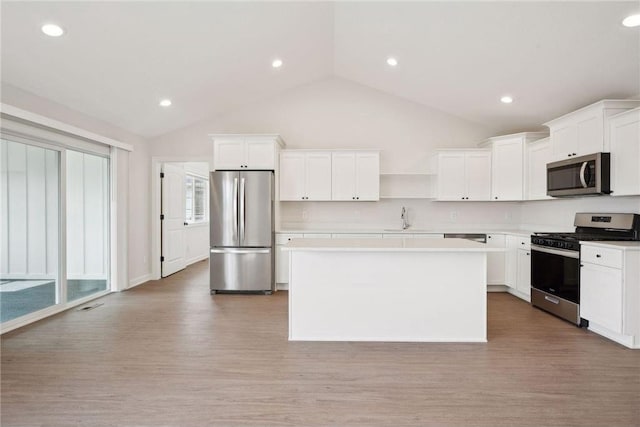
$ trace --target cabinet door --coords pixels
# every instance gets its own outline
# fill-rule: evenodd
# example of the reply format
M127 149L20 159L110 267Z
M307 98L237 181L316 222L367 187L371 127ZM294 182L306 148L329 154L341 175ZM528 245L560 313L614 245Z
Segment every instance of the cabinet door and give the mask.
M289 251L285 250L283 245L276 245L276 283L288 283L289 263Z
M489 252L487 255L487 284L496 285L503 285L505 282L505 252ZM486 243L488 247L501 248L505 248L505 236L500 234L488 234Z
M243 140L239 139L216 139L214 142L214 170L240 170L245 163L245 145Z
M301 234L276 234L276 249L275 253L276 261L275 267L276 283L289 283L289 251L284 250L284 246L292 239L305 237Z
M531 255L529 250L517 249L517 272L516 289L523 294L530 296L531 278Z
M295 201L302 200L305 195L305 156L303 152L289 152L283 151L280 155L279 191L279 198L283 201Z
M622 333L623 322L622 321L622 304L623 287L621 270L589 263L584 263L581 269L580 282L580 315L581 317L617 333Z
M506 285L512 288L517 288L517 258L518 246L520 242L520 238L516 236L507 235L506 238L505 267L505 285Z
M379 200L380 173L379 172L379 152L364 152L362 153L356 153L356 167L355 171L356 193L356 199L363 201L375 201Z
M573 155L573 153L578 153L577 132L577 127L573 124L569 124L561 128L553 129L551 133L551 138L552 156L554 161L567 159Z
M549 138L543 139L530 144L527 149L527 160L528 164L527 171L527 185L528 189L527 200L538 200L552 198L546 195L547 188L546 173L546 167L547 163L551 162L551 147Z
M482 152L466 153L465 169L466 193L467 200L490 200L491 188L491 154L488 150L487 152Z
M465 174L465 156L464 152L438 153L437 190L437 198L440 200L463 200L466 195Z
M492 174L491 189L491 200L523 200L524 154L524 148L522 138L516 138L493 142L491 165Z
M603 120L602 111L599 111L577 123L577 155L584 155L603 151L604 142L603 135Z
M317 153L307 153L305 164L305 191L307 200L311 200L324 201L331 200L332 182L332 177L331 152L319 152Z
M246 157L246 165L248 169L261 170L275 170L275 142L271 139L263 139L259 138L253 139L245 139Z
M351 200L355 200L356 196L356 154L353 152L334 152L332 155L332 200L342 201Z
M640 194L640 167L638 167L640 156L640 110L635 110L628 113L617 116L609 120L610 141L611 181L612 196L636 195Z

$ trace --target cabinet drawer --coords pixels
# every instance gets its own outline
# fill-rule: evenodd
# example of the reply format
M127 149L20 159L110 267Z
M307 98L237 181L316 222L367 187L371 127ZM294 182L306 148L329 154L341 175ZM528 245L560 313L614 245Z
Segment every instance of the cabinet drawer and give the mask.
M382 238L382 234L364 233L345 233L343 234L333 234L332 237L335 238L355 239L374 238Z
M276 244L279 245L283 245L287 244L289 240L296 238L304 238L303 234L277 234L275 238Z
M598 265L616 268L622 268L622 250L583 245L581 248L581 262L589 262Z
M304 238L332 238L332 234L326 233L304 233Z
M506 235L506 246L509 248L530 250L530 241L531 241L530 237L519 236L513 235Z

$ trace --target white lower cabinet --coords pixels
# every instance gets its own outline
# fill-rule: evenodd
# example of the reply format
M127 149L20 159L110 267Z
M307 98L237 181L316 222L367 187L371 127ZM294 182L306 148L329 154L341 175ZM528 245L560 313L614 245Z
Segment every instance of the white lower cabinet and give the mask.
M289 252L284 249L284 247L291 239L300 238L330 238L333 236L329 233L291 233L283 234L276 234L275 245L275 268L276 284L278 285L278 289L286 289L289 281Z
M580 304L580 317L589 321L590 330L628 347L640 349L640 248L621 244L619 249L606 244L594 243L581 245Z
M530 244L530 237L526 237L521 235L506 235L505 270L505 285L509 286L508 292L520 298L530 301L530 283L531 267Z
M292 239L297 238L303 238L304 234L276 234L276 252L275 250L276 257L275 269L276 281L277 284L288 284L289 278L288 279L289 269L289 255L288 251L284 250L285 245Z
M622 275L620 269L593 264L584 262L582 265L581 274L581 281L580 316L596 324L598 324L618 334L622 334L622 304L623 300L622 293Z
M517 271L516 288L519 293L525 296L530 300L531 274L531 254L530 250L524 249L517 249Z
M487 285L503 285L505 282L505 252L489 252L487 255ZM487 234L487 239L486 243L488 247L501 248L505 248L505 236L501 234Z

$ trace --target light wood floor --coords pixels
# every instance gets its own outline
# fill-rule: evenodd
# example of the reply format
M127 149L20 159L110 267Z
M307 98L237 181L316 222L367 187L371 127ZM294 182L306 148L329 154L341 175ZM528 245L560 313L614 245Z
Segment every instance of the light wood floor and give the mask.
M489 344L379 343L308 343L287 341L287 292L280 292L271 296L208 295L208 264L203 261L167 279L145 284L126 292L105 297L102 306L89 311L72 310L2 336L1 426L12 426L388 426L640 426L640 354L530 307L527 303L506 294L489 294Z

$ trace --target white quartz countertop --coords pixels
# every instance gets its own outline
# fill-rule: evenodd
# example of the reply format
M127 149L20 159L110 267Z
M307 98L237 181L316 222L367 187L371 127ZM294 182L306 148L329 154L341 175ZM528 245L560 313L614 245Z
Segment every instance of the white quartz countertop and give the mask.
M501 248L492 248L482 243L463 239L452 238L448 239L423 239L419 238L407 239L400 238L378 239L344 239L340 238L328 239L320 239L306 238L304 239L293 239L285 245L284 249L292 251L325 251L358 252L377 252L386 251L393 252L397 251L408 252L501 252L505 250Z
M640 241L581 241L580 244L583 245L595 246L600 247L633 251L640 251Z
M346 229L337 228L333 229L301 229L279 230L275 232L279 234L463 234L506 234L530 237L535 232L545 232L550 231L545 229L533 231L529 230L501 229L471 229L467 228L453 229L445 229L441 228L427 229L422 228L418 229L414 229L410 228L405 230L388 228L384 229Z

